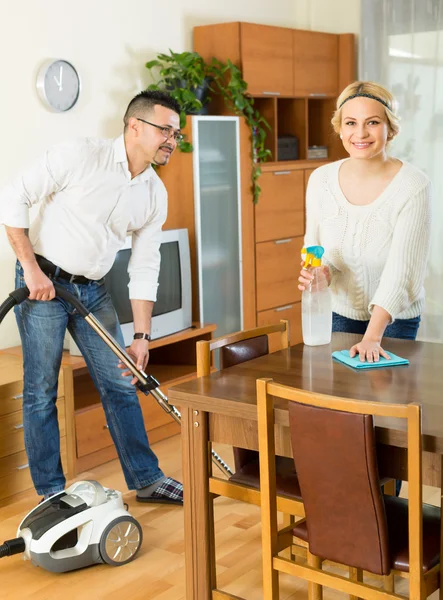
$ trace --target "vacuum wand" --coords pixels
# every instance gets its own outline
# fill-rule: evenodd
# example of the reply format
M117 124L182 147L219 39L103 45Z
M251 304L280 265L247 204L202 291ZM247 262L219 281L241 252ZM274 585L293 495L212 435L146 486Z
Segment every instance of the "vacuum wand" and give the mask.
M112 336L107 332L96 318L90 313L84 318L87 322L118 357L122 362L138 380L136 385L146 395L151 394L164 411L171 415L177 423L181 424L181 413L170 403L167 398L160 389L160 384L155 377L146 374L137 367L130 356L124 351ZM212 459L215 465L229 478L233 473L230 468L216 452L212 450Z
M127 353L109 333L102 325L94 315L88 311L84 305L74 296L57 283L54 283L56 295L73 305L78 312L85 320L88 324L100 337L119 359L137 379L137 386L146 396L150 393L165 412L169 414L177 423L181 424L181 415L175 406L171 405L166 397L160 389L160 384L154 376L148 375L138 368L132 359ZM28 298L29 292L28 288L19 288L10 294L0 307L0 324L4 317L14 305L19 304ZM221 471L229 478L233 473L230 468L217 453L212 450L212 460Z

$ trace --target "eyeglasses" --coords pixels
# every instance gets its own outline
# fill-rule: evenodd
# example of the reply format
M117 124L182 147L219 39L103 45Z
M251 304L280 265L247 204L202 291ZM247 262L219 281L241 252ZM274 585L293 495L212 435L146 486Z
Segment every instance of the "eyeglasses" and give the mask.
M184 140L184 135L170 127L162 126L149 122L141 118L136 119L140 121L150 125L160 130L164 137L167 139L175 138L173 139L178 143Z

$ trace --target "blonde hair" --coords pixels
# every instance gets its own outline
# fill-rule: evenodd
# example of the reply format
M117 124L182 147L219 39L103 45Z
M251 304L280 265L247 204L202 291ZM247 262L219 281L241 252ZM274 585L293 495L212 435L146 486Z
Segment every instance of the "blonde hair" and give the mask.
M342 118L342 107L345 102L353 97L368 97L380 101L384 109L388 125L389 135L390 140L400 132L399 118L397 114L397 102L394 96L385 88L377 83L366 81L356 81L347 86L341 93L337 100L335 112L331 120L332 127L337 134L340 133Z

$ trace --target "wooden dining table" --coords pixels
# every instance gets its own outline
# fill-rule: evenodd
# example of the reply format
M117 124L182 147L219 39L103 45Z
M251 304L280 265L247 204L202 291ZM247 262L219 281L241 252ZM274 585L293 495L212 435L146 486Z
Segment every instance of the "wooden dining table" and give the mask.
M180 407L182 416L182 434L186 577L186 597L193 600L211 600L215 587L213 539L211 525L208 480L211 474L210 441L258 450L256 391L256 380L263 377L271 378L276 382L309 391L361 401L363 413L365 400L404 404L418 402L422 407L423 483L442 489L443 425L443 344L408 341L384 338L383 348L409 360L409 365L359 370L343 365L332 358L332 351L348 349L362 337L353 334L333 333L330 345L311 347L300 344L169 388L169 401ZM377 449L380 475L407 480L407 441L405 432L395 420L382 419L376 422ZM276 453L285 456L292 456L289 434L289 421L286 403L277 401L275 405ZM215 598L224 598L230 596L216 593Z

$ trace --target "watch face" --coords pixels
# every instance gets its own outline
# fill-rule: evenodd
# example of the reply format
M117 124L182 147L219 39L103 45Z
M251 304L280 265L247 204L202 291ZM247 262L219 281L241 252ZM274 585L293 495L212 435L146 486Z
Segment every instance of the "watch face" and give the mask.
M56 60L43 67L39 74L37 82L37 86L45 103L53 110L57 112L63 112L69 110L74 106L78 99L80 91L80 81L76 70L70 63L64 60Z

